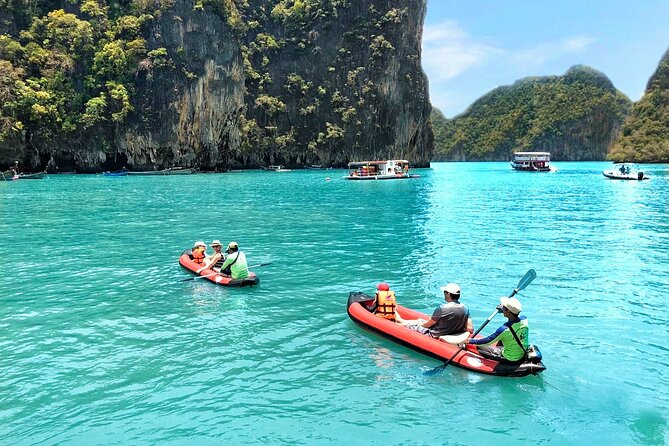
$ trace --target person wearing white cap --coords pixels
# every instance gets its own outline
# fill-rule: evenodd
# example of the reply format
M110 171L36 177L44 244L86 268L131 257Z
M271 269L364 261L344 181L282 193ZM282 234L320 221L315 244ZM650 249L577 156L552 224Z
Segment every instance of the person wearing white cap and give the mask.
M233 279L242 279L247 277L250 275L245 254L239 250L238 243L233 241L228 244L227 251L228 255L225 261L221 267L221 273L228 275Z
M209 268L213 268L219 266L223 263L223 253L221 250L222 246L219 240L213 240L210 246L214 249L214 253L210 256L209 255L205 256L204 262L204 266L196 271L199 273L203 270Z
M481 355L499 361L516 363L525 359L529 346L529 333L528 320L524 315L520 316L523 307L517 298L501 297L499 309L507 319L507 322L502 325L492 334L486 337L473 339L469 339L466 343L475 345L479 345L478 350Z
M422 319L401 321L400 323L417 332L436 338L447 335L460 334L468 331L473 333L473 325L467 307L459 302L461 291L459 285L451 282L440 288L444 295L445 302L435 309L430 319L426 321Z
M204 264L205 259L206 255L206 244L202 241L195 242L191 251L191 256L193 261L198 264Z

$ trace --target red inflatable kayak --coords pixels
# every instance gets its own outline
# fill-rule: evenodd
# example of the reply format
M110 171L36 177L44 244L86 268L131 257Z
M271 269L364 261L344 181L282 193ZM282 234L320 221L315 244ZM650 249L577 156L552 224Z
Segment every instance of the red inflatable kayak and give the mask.
M406 327L380 317L371 312L369 307L373 302L374 298L363 293L350 292L348 302L348 314L355 323L365 329L419 352L445 362L459 351L459 347L429 336L411 330ZM541 362L541 355L536 347L532 345L532 358L522 363L502 363L479 355L475 346L470 345L454 357L450 365L486 374L502 376L512 376L516 377L539 373L545 370L545 366ZM430 316L398 305L397 310L402 319L416 319L421 318L427 320Z
M184 268L200 276L204 279L223 286L234 287L251 286L258 285L260 281L259 277L251 271L249 276L243 279L233 279L229 276L224 275L212 269L204 269L199 273L195 272L203 265L194 262L192 259L191 251L187 250L182 253L179 260L180 265Z

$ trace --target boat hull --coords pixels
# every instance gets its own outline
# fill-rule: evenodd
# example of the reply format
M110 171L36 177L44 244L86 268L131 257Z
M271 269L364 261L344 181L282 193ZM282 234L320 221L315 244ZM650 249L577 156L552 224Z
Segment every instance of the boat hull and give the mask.
M260 284L260 278L254 273L251 271L249 277L242 279L233 279L229 276L223 275L216 271L208 268L197 274L197 270L203 266L193 261L189 250L183 252L180 257L179 262L182 267L199 276L207 276L203 279L222 286L235 287L252 286Z
M373 303L373 297L357 292L351 292L349 296L347 310L349 317L362 328L413 350L444 362L453 357L449 364L461 368L480 373L499 376L518 377L541 373L546 369L541 361L536 360L515 364L503 363L481 356L473 345L467 346L467 349L458 352L459 348L456 346L406 328L406 327L377 316L370 311L367 305ZM416 319L421 318L427 320L431 316L397 305L397 311L403 319Z
M348 180L360 181L369 180L390 180L403 179L418 178L421 176L417 174L395 174L393 175L386 175L364 176L350 176L352 175L342 177L343 179Z
M166 169L151 171L142 171L128 172L127 174L131 176L153 176L176 175L190 175L194 173L193 169L189 168L185 168L183 169Z
M511 165L513 169L518 171L535 172L548 172L552 170L550 166L544 167L529 167L525 165L515 164L512 160Z
M603 174L606 177L610 179L623 180L630 180L637 181L646 180L650 178L646 176L641 172L641 176L640 178L638 174L631 175L627 175L617 174L615 172L611 171L604 171Z

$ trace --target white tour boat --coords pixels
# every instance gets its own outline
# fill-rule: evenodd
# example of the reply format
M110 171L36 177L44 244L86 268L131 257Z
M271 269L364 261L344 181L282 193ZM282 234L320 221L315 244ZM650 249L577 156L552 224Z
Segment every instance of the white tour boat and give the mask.
M409 173L410 166L408 160L378 160L376 161L370 161L350 162L347 167L351 170L348 175L343 177L343 179L350 180L379 180L418 178L420 175Z
M550 162L550 152L515 152L513 160L511 162L512 169L523 171L551 171Z

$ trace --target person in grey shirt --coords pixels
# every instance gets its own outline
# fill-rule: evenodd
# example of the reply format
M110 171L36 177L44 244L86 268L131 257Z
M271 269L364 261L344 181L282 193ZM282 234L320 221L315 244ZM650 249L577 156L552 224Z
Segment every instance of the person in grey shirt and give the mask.
M473 333L473 324L467 307L459 302L461 289L456 283L450 283L439 288L444 294L445 303L436 308L430 319L426 321L422 319L412 320L406 320L399 322L410 329L435 338L446 335L460 334L468 331Z

